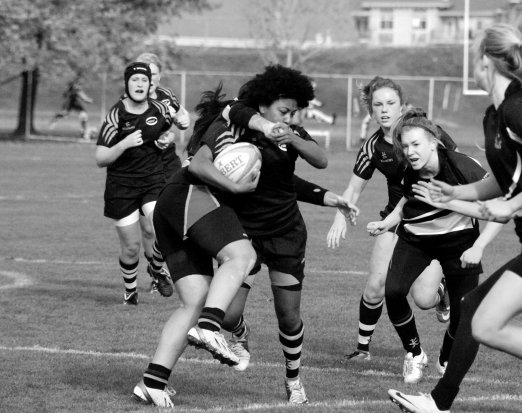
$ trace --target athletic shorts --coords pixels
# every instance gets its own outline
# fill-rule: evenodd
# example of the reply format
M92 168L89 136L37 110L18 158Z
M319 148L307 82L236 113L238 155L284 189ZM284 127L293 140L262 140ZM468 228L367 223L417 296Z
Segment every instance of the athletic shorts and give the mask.
M508 262L505 269L513 272L519 276L522 277L522 254L520 254Z
M448 245L444 243L429 242L421 243L412 243L405 241L400 235L393 253L392 258L390 263L389 274L394 273L400 274L406 272L420 275L424 270L434 259L438 260L446 277L457 276L477 275L482 273L482 265L470 268L462 268L460 258L463 252L470 248L474 244L474 239L470 237L464 238L458 249L453 245Z
M107 176L104 198L105 203L104 208L104 216L115 220L119 220L129 215L135 211L140 210L141 206L149 202L156 201L165 183L163 174L159 174L144 180L139 179L124 181L119 181ZM136 182L140 182L140 185L136 185Z
M220 204L205 185L168 184L160 195L154 211L153 221L159 248L166 262L174 282L188 275L194 274L213 275L213 259L226 245L239 240L249 240L235 213L230 207Z
M265 264L270 270L274 270L279 272L292 275L301 283L304 278L305 256L307 237L307 230L302 217L297 224L289 231L285 234L268 238L255 237L251 240L257 255L257 260L251 274L259 272L261 268L261 264Z

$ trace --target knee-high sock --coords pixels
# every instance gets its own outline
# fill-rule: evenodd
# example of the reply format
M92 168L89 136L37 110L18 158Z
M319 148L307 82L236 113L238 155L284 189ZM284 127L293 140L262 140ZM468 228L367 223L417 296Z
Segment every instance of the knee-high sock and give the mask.
M302 346L304 335L304 325L301 320L301 324L296 331L286 332L279 328L279 340L282 345L286 368L286 377L291 379L299 376L299 372L301 357Z

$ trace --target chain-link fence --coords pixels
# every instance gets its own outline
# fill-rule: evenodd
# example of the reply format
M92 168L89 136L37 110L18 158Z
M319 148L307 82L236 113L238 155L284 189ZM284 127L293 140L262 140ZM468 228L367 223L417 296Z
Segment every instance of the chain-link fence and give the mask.
M424 108L428 115L448 131L460 146L483 144L482 117L489 100L483 96L463 96L462 91L462 79L451 77L382 76L391 78L403 87L405 99L411 104ZM359 85L366 84L374 75L327 74L315 73L308 75L316 81L316 96L324 105L319 109L330 115L336 113L336 121L334 125L318 122L307 118L302 125L314 132L319 142L328 139L332 150L351 149L359 146L361 123L367 112L359 103ZM229 99L235 97L241 85L255 73L241 72L192 71L164 72L161 83L173 89L184 106L192 112L204 91L216 88L219 83L223 83L223 91ZM34 127L40 134L50 136L80 137L80 124L77 113L73 111L54 126L51 122L56 112L60 111L63 101L63 94L69 80L59 83L40 75L34 115ZM123 82L121 74L102 74L93 78L83 80L84 91L93 99L93 103L85 105L93 135L111 106L116 103L123 91ZM20 94L20 78L13 78L0 84L2 90L0 117L3 131L15 129L18 121ZM190 135L190 129L185 132L178 132L178 140L182 145ZM376 130L377 126L373 121L370 125L370 131Z

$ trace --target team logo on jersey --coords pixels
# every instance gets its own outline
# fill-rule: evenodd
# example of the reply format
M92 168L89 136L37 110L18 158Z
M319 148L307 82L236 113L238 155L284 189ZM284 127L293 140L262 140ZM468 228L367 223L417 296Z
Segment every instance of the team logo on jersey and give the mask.
M156 125L158 123L158 119L154 116L146 119L146 124L150 126Z
M381 153L381 162L387 163L389 162L393 162L393 159L389 157L388 153L383 151Z
M278 147L283 151L287 151L287 149L286 144L278 144Z
M125 123L122 128L122 131L128 131L133 129L136 127L128 121L126 122Z

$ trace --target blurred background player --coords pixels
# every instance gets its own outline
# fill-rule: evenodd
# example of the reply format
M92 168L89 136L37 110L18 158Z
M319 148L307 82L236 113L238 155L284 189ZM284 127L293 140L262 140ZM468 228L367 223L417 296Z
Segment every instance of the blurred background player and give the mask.
M93 101L83 90L80 76L78 76L70 82L63 94L64 101L61 110L57 112L51 121L50 126L51 130L55 128L58 120L67 117L71 111L77 111L79 116L81 137L86 140L90 140L90 137L88 129L88 116L83 103L92 103Z
M326 114L326 113L319 109L324 106L323 102L319 100L314 96L314 98L308 102L308 107L298 110L292 118L292 124L301 125L304 119L312 119L318 122L333 125L335 124L337 115L334 113L331 115ZM312 80L311 82L315 94L316 85L315 81Z
M99 167L106 167L107 171L104 198L104 215L113 220L120 241L121 251L119 256L120 270L125 284L124 304L138 305L137 278L141 237L141 232L139 223L140 211L142 211L146 219L151 220L158 196L165 183L163 166L161 160L161 150L169 145L171 136L165 133L172 126L172 118L167 106L160 102L149 98L149 91L151 76L149 65L141 62L133 62L124 71L125 97L119 100L109 111L101 127L96 148L96 162ZM171 296L174 291L169 279L160 273L164 263L163 258L156 244L154 244L152 258L148 266L148 272L153 274L157 281L158 291L164 296Z
M178 98L171 89L160 85L162 68L161 62L156 54L150 53L141 53L135 61L149 64L151 72L151 84L149 94L150 98L160 101L168 106L174 123L178 129L183 130L187 129L190 125L190 116L188 112L179 102ZM166 180L181 168L181 161L176 151L176 145L172 138L172 142L168 147L164 149L161 155L161 160L163 164ZM153 256L154 231L149 220L140 214L140 222L142 233L142 241L145 257L150 263ZM148 273L152 277L151 286L151 293L157 290L157 281L154 274ZM165 276L169 276L165 267L161 270Z

